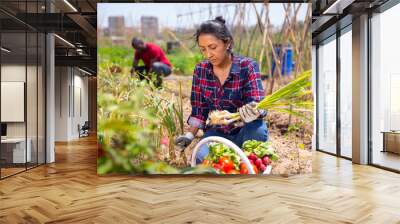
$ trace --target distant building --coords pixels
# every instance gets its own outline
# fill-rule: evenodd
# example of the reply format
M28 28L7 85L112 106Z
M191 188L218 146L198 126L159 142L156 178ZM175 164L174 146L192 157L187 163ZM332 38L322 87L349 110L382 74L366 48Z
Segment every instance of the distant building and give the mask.
M104 28L103 30L103 34L105 37L109 37L110 35L109 28Z
M108 31L108 35L109 35L111 39L113 44L118 44L116 45L124 44L126 39L125 34L125 24L124 17L122 16L113 16L108 18L109 22Z
M159 34L158 18L153 16L142 16L141 19L141 33L143 36L153 38L158 36Z

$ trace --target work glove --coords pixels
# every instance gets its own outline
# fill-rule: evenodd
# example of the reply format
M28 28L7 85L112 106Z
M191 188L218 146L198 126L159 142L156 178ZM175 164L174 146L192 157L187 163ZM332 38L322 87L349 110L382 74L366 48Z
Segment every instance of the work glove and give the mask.
M239 108L239 113L241 118L245 123L249 123L259 118L261 111L256 108L257 103L253 101L253 102L246 104Z
M176 138L175 141L175 145L179 146L181 147L181 151L182 151L189 145L190 145L194 138L194 135L190 132L186 132L185 135L181 135Z

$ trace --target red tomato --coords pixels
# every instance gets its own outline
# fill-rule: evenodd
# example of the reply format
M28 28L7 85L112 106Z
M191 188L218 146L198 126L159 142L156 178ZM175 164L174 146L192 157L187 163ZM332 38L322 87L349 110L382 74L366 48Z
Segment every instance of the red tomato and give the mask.
M219 162L220 167L221 165L221 169L227 173L231 170L234 169L234 164L229 158L225 157L220 157Z
M240 174L248 174L248 169L245 167L244 167L240 169Z
M240 174L248 174L248 170L246 164L243 162L241 162L239 168L240 166Z
M240 167L239 165L240 169L241 170L245 168L247 168L244 162L240 163Z
M240 173L243 174L247 174L249 173L247 168L245 164L245 163L242 162L240 165ZM258 174L258 170L257 166L253 163L250 164L252 165L254 172L255 170L255 174Z
M222 168L221 165L214 163L212 163L212 167L217 170L220 170Z

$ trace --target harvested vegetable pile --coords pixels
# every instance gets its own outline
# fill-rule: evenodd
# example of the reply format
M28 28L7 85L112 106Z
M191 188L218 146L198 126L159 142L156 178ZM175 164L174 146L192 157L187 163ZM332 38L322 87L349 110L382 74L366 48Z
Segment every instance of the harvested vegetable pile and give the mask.
M211 165L215 169L221 173L225 173L230 174L230 172L234 172L239 170L240 160L240 158L233 150L221 143L213 143L209 145L209 153L205 160L203 162L204 165Z
M213 167L217 174L249 174L248 168L245 163L241 159L239 155L233 150L221 143L210 143L209 146L209 153L201 165ZM271 146L270 142L264 142L253 140L249 140L243 143L242 149L250 162L255 173L270 174L272 167L271 162L279 160L279 156L275 152ZM270 167L268 170L268 166Z
M273 160L275 162L279 160L279 156L276 154L271 146L270 142L264 142L253 140L249 140L245 142L244 141L243 147L242 147L245 152L246 155L249 159L257 168L263 172L265 172L267 168L267 166L271 164Z

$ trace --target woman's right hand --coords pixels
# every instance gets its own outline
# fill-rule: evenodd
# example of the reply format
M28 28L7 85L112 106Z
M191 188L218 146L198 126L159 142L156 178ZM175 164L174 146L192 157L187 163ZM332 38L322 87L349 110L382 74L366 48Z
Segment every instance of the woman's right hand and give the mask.
M254 102L249 103L244 105L238 109L241 118L245 123L249 123L255 120L260 117L261 112L260 110L256 108L257 104L257 103L253 101Z
M191 132L187 132L183 135L178 136L175 140L175 145L180 146L182 150L182 151L189 145L190 145L194 138L194 136Z

